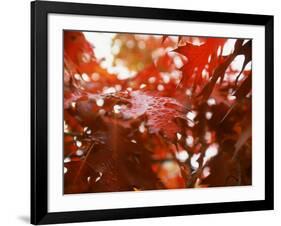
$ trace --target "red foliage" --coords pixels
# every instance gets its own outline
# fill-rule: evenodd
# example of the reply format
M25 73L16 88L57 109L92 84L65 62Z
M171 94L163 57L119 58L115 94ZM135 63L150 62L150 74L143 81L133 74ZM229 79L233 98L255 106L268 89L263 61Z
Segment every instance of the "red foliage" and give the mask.
M189 80L195 75L194 82L194 86L200 85L202 82L203 76L201 76L204 68L208 74L212 76L214 68L221 62L222 47L228 39L216 38L206 38L205 42L201 45L195 45L188 42L183 46L180 46L176 49L174 51L183 55L187 58L187 62L182 68L183 75L182 80L182 84L185 86L189 86L190 84Z
M126 34L116 34L112 43L118 42L120 46L119 52L115 54L113 64L120 62L136 74L126 79L119 79L117 74L109 73L108 68L102 66L103 59L99 59L95 56L93 47L82 32L64 31L64 154L65 160L64 193L123 191L137 191L141 190L246 185L251 184L251 70L245 70L246 66L251 60L251 41L237 39L230 55L222 56L222 50L229 39L221 38L210 38L157 36L142 36ZM240 70L233 69L233 63L238 55L244 55L244 61ZM199 40L201 44L196 46L194 39ZM176 64L176 60L180 61L183 65Z

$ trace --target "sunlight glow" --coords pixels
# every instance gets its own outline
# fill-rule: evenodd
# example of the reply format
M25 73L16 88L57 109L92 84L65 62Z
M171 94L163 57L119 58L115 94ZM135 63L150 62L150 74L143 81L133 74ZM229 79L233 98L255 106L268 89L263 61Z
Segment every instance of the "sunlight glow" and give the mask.
M80 149L79 148L76 152L77 157L78 156L82 156L84 153L84 151Z
M209 98L207 102L208 105L211 106L216 105L216 100L213 98Z
M193 121L197 115L197 112L195 111L189 111L186 115L187 119L188 119L192 121Z
M219 145L216 143L211 144L207 149L206 149L204 158L203 159L203 165L205 165L209 160L217 155L219 151Z
M145 131L145 127L144 122L142 122L139 127L139 132L144 133Z
M104 100L102 99L97 99L96 102L97 106L102 107L104 104Z
M80 141L76 141L76 145L77 147L81 147L82 146L82 142Z
M202 173L202 177L204 178L208 177L211 173L210 171L210 167L204 167Z
M176 133L177 138L179 141L182 137L183 136L179 133Z
M202 153L197 153L193 154L190 160L191 168L192 166L193 170L197 170L199 167L199 165L198 160L201 154Z
M186 162L186 161L189 157L189 155L187 151L186 150L182 150L176 153L176 158L181 162Z
M87 82L91 81L90 80L89 76L85 73L82 74L82 79Z
M192 137L194 136L188 135L186 139L186 145L190 147L193 147L194 143L194 138Z

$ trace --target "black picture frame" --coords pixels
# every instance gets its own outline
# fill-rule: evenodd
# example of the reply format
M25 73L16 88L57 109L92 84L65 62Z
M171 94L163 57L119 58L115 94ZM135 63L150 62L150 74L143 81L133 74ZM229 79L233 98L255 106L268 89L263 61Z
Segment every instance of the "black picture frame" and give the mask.
M165 9L104 5L36 1L31 3L31 224L67 223L72 222L140 218L203 214L234 212L246 211L271 210L274 208L273 153L273 104L273 26L273 16L230 13ZM48 213L48 175L47 171L48 147L48 66L47 50L48 36L47 32L48 24L47 16L51 13L62 14L85 15L108 16L132 18L140 18L170 20L187 21L194 21L218 23L233 24L262 25L265 29L265 91L266 95L265 100L265 181L265 199L256 201L229 202L165 206L134 208L82 211L62 212Z

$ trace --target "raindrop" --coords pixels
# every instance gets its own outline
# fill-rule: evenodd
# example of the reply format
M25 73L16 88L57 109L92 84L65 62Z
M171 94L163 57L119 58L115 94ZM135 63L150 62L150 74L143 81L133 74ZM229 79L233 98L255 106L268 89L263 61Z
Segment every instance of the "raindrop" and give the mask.
M160 83L157 87L158 92L159 91L163 91L164 90L164 86L161 84Z
M209 176L210 174L210 167L204 167L202 173L202 177L205 178Z
M166 82L166 84L170 82L170 77L167 75L163 75L163 80L165 84Z
M76 102L71 102L71 107L74 108L76 107Z
M149 83L152 84L156 82L156 78L154 77L150 77L148 80Z
M176 133L177 138L179 141L182 137L183 136L179 133Z
M64 164L65 163L71 162L71 158L70 157L66 157L64 160Z
M97 81L101 78L100 77L99 73L95 73L97 72L93 73L91 77L93 81Z
M142 122L139 127L139 131L142 133L146 132L145 131L145 127L144 122Z
M97 106L102 107L104 105L104 101L101 97L100 99L97 99L96 102Z
M205 165L211 158L215 157L218 153L218 146L219 148L218 144L214 143L215 144L211 144L207 149L205 152L205 155L203 159L203 165Z
M217 50L217 56L220 56L222 48L221 47L220 45L219 48Z
M211 61L211 57L212 59L211 53L208 57L208 63L212 62Z
M84 153L84 151L80 149L79 148L76 152L77 157L78 156L82 156Z
M209 73L206 69L205 67L202 72L202 77L204 78L208 78L209 77Z
M205 141L208 143L210 143L212 140L212 135L210 131L207 131L204 136Z
M99 175L95 180L95 182L98 182L101 178L103 174L100 172L99 171Z
M212 118L213 114L212 112L206 112L205 115L206 119L209 120Z
M173 60L174 60L174 64L175 64L177 68L181 68L183 65L183 63L180 57L179 56L175 56Z
M83 130L85 133L88 129L88 127L84 127Z
M122 86L118 84L116 85L115 86L116 91L121 91L122 90Z
M91 81L90 80L89 76L85 73L82 74L82 79L87 82Z
M188 135L186 139L186 142L187 146L192 147L193 147L194 143L194 139L193 136L189 135Z
M82 145L82 142L77 140L76 142L76 146L79 147L83 146Z
M200 167L199 166L198 160L201 154L202 153L195 153L197 154L193 154L190 160L191 167L195 170L196 170Z
M187 151L186 150L182 150L176 153L176 158L181 162L186 162L186 161L189 157L189 155Z
M81 78L80 74L76 73L75 72L74 77L76 80L81 80Z
M64 132L70 132L68 130L68 126L64 120Z
M205 157L210 158L211 158L217 155L218 154L218 150L219 146L217 143L214 143L210 145L207 149L205 153Z
M236 96L230 95L228 95L227 98L229 101L232 101L236 99Z
M192 122L194 120L197 114L197 112L195 111L189 111L186 115L187 119L191 120Z
M187 123L189 127L194 127L195 125L196 124L192 121L188 121Z
M99 115L105 115L106 111L103 109L101 109L98 111Z
M192 93L191 89L186 89L186 90L185 94L190 97L191 95L192 97Z
M207 104L210 106L216 105L216 100L214 98L210 98L207 100Z
M142 191L136 187L133 187L133 190L136 191Z
M122 107L119 105L114 105L113 108L114 113L118 114L118 112L119 114Z

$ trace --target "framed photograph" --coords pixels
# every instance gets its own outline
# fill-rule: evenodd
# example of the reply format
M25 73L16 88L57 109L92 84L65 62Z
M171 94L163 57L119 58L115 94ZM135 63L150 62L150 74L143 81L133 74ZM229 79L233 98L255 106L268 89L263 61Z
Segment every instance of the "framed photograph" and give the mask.
M166 9L36 1L31 3L31 224L43 224L154 217L264 210L273 210L273 16Z

